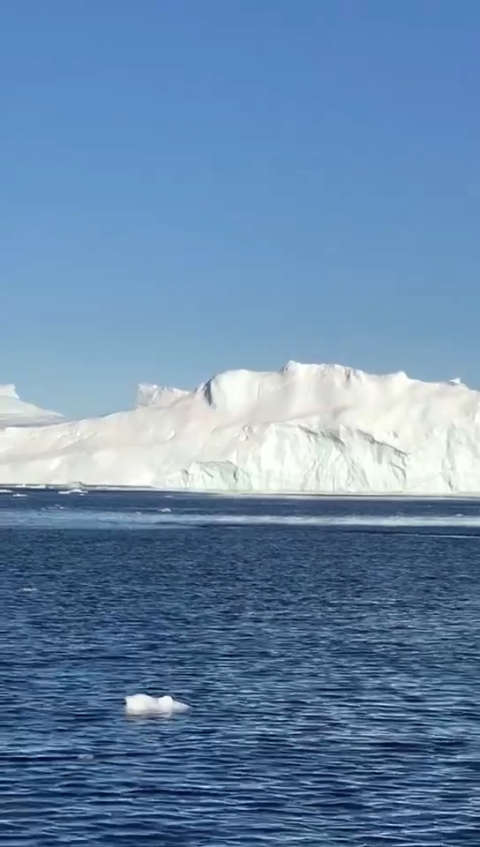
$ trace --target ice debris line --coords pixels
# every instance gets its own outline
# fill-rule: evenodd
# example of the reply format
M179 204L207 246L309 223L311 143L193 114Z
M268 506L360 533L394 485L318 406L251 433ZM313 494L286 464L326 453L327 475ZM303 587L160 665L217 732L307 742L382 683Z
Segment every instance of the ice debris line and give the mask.
M278 372L228 371L217 375L191 391L140 384L136 409L98 418L67 422L37 410L38 422L31 426L32 408L20 402L11 386L0 388L0 484L44 484L65 485L80 479L84 485L126 485L203 491L445 494L457 492L480 494L480 392L469 389L457 379L432 384L409 378L404 372L376 376L341 365L289 363Z
M169 694L158 698L142 693L125 697L125 711L127 715L141 717L171 717L173 714L184 713L190 708L187 704L174 700Z

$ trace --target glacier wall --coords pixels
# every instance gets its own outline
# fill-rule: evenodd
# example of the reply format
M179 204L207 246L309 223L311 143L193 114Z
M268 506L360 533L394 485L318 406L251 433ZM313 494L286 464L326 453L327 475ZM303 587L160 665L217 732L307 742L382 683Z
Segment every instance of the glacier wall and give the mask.
M480 393L455 380L431 384L410 378L403 372L378 376L339 365L289 363L278 372L228 371L216 376L191 391L140 384L135 409L95 419L59 422L48 413L38 419L43 425L19 426L18 405L8 414L7 404L21 403L11 385L0 389L0 484L67 484L78 480L87 485L129 485L202 491L450 494L458 492L480 494ZM2 399L6 410L1 418Z

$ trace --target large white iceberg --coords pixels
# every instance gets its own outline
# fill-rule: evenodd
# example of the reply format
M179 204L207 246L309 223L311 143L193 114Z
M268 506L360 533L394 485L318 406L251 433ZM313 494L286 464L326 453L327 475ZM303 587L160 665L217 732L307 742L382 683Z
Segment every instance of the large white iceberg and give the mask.
M157 488L252 492L397 493L431 494L480 493L480 392L469 389L457 379L432 384L409 378L403 372L377 376L339 365L289 363L278 372L228 371L218 375L191 391L148 385L139 386L136 409L103 417L38 426L7 426L0 430L0 484L67 484L80 479L86 485L152 486Z

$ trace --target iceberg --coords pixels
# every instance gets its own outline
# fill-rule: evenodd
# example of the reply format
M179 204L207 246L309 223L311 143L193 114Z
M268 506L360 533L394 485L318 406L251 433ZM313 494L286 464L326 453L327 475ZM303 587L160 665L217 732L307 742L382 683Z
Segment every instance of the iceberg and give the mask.
M21 402L12 387L0 388L0 411L5 412L0 429L0 485L53 485L61 487L125 486L194 491L351 494L480 494L480 392L468 388L457 378L435 383L410 378L403 372L377 375L336 364L305 364L290 362L276 373L234 369L218 374L190 391L142 383L138 389L136 408L97 418L69 421Z
M141 693L125 697L125 711L127 715L137 717L170 717L174 714L184 713L188 711L190 707L186 704L176 700L170 695L164 695L161 697L154 697Z
M14 384L7 384L5 385L0 385L0 427L11 425L27 425L48 423L63 418L59 413L42 409L30 403L26 403L19 398Z

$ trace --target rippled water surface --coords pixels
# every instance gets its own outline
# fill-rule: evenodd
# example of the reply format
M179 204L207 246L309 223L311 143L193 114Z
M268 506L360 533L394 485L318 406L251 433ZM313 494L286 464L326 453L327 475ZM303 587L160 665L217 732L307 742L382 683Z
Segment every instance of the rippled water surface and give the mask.
M353 846L480 845L480 500L258 499L117 492L70 493L27 491L0 493L0 841L1 847L67 845L162 845L215 847L270 845ZM127 719L122 699L135 692L169 693L193 706L189 713L168 719Z

